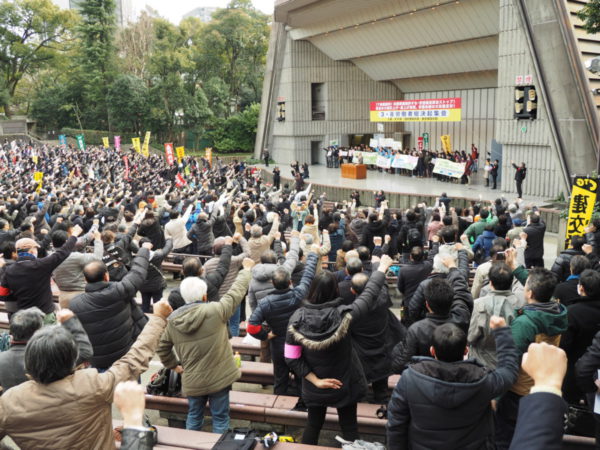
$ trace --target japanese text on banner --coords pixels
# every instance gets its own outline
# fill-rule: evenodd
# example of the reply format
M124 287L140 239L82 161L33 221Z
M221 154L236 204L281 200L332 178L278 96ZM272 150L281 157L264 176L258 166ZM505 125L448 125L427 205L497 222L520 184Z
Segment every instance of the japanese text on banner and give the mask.
M590 223L596 201L598 186L598 181L594 179L583 177L576 177L573 184L567 222L566 238L565 247L569 244L572 236L581 236L585 234L585 229Z

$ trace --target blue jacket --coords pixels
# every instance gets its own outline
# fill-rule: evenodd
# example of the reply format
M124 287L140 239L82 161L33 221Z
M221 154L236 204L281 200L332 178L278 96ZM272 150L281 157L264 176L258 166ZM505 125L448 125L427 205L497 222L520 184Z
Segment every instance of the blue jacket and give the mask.
M262 340L266 340L268 336L268 332L262 327L263 322L267 323L275 335L279 337L285 337L287 332L288 322L293 313L297 310L301 303L306 297L315 274L318 257L316 253L310 253L307 258L307 263L305 267L303 276L298 286L292 289L276 290L259 301L248 322L247 331L256 338Z
M475 242L472 247L473 252L477 252L480 248L483 249L485 257L488 258L490 254L490 251L493 245L493 242L497 237L493 231L489 231L485 230L480 236L478 236Z

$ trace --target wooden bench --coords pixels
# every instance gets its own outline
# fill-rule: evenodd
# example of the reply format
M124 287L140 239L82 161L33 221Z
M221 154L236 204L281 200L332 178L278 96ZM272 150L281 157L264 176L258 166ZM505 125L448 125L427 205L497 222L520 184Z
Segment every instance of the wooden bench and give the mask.
M307 412L290 410L296 405L298 397L230 391L230 417L233 419L301 427L306 426ZM376 411L381 406L373 404L359 404L357 409L359 432L363 433L384 435L386 420L377 418ZM174 413L187 414L188 408L188 402L186 398L180 398L146 395L146 408ZM337 414L336 409L328 408L324 429L339 430ZM208 406L205 414L211 414Z
M158 444L153 448L156 450L181 450L185 449L194 450L211 450L221 436L218 434L201 431L188 430L157 425L157 434ZM285 450L322 450L333 449L330 447L321 447L294 443L278 442L276 447ZM122 421L117 420L113 420L113 427L117 427L122 426ZM265 450L267 449L259 442L255 448L259 450Z
M245 355L249 356L254 357L260 356L260 346L249 344L243 342L243 337L232 337L230 340L234 353L239 351L240 355Z
M305 427L308 413L300 411L291 411L298 398L292 397L230 391L230 415L231 419L247 420L287 426ZM359 432L366 434L385 435L385 427L387 420L376 418L377 405L359 403L357 407L357 415ZM156 410L183 414L187 414L188 407L187 398L175 398L146 395L146 408ZM570 450L591 449L595 448L595 439L581 436L565 435L563 439L563 450ZM328 408L323 429L339 430L337 411L332 408ZM210 414L208 407L206 413ZM306 447L298 447L299 450Z

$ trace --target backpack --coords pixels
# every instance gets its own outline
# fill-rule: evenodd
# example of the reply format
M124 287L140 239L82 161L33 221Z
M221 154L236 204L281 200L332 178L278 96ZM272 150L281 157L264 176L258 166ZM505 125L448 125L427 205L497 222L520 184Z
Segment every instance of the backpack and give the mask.
M106 247L102 259L107 268L111 281L121 281L127 273L127 268L125 262L125 251L120 247L113 243Z
M174 397L181 397L181 375L174 371L163 367L157 373L153 374L146 388L147 393L151 395Z
M258 442L258 433L254 430L247 428L235 428L224 433L223 434L212 448L215 450L251 450L255 448Z
M407 237L407 242L409 247L414 247L423 245L422 244L422 236L418 229L416 228L411 228L408 230Z

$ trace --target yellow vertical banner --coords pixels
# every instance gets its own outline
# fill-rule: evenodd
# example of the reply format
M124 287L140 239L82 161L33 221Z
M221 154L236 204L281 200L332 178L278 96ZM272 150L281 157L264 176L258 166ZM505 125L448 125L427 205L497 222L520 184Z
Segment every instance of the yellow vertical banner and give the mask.
M33 178L35 183L38 183L38 185L36 189L36 192L40 192L42 187L43 181L43 172L36 171L34 174Z
M572 187L567 224L565 247L566 249L570 242L571 236L583 236L585 233L585 229L590 223L596 201L598 186L598 181L592 178L580 177L576 177Z
M176 147L176 153L178 161L179 162L183 161L182 160L185 156L185 151L183 146L179 146L181 147Z
M39 156L35 155L33 156L32 157L32 161L35 162L33 163L37 165L38 163L38 157Z
M137 153L141 153L141 151L140 138L132 138L132 143L133 147Z
M209 162L209 163L212 168L212 148L206 148L205 151L205 157Z
M148 131L145 134L145 136L142 149L142 154L146 157L150 156L149 155L149 145L151 133L152 132Z
M442 135L440 138L442 142L443 149L445 153L450 154L452 153L451 139L451 135Z
M110 146L109 142L109 138L107 137L103 137L102 140L103 140L103 144L104 148L109 148Z

